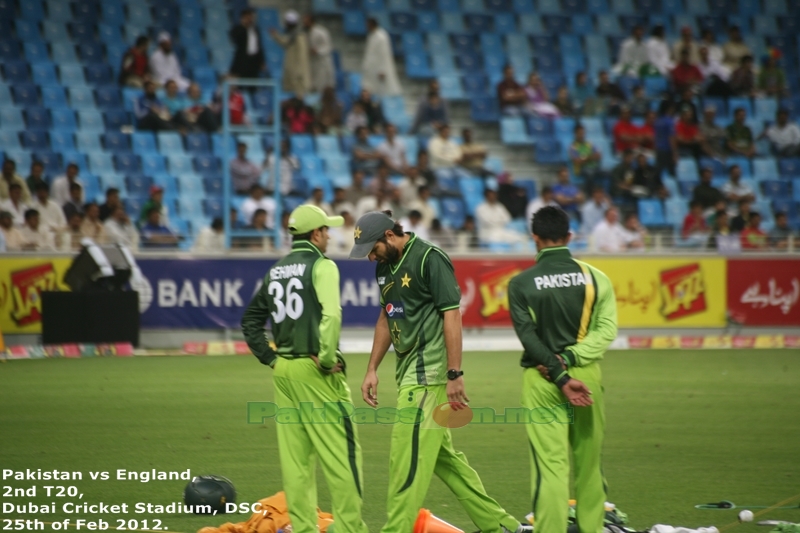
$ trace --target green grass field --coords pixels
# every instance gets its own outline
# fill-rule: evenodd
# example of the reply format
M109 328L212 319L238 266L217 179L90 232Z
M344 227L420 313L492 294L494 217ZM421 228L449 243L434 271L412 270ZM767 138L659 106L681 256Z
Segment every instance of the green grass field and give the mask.
M240 501L252 502L281 490L274 424L246 425L246 402L273 399L271 372L251 357L155 357L12 361L0 365L0 469L83 470L85 479L77 484L86 501L120 503L181 501L184 482L90 481L88 471L191 470L193 474L212 473L228 476L235 483ZM693 505L727 499L739 504L770 505L800 493L800 354L790 351L683 351L611 352L603 364L608 417L603 467L610 486L609 499L630 515L631 526L642 529L657 523L691 526L724 525L735 520L737 511L699 511ZM518 518L529 512L529 459L522 425L476 425L454 430L455 445L465 452L491 494ZM473 353L465 355L466 386L473 405L499 408L519 406L521 375L516 353ZM365 519L371 532L378 532L385 517L390 426L361 426L359 430L364 453ZM475 530L456 500L436 478L424 504L436 514L469 531ZM127 518L161 518L170 531L191 532L205 526L246 519L245 515L217 517L131 515ZM394 404L393 363L389 357L381 371L380 397L383 406ZM357 393L367 360L363 354L348 357L350 388ZM771 512L763 517L800 522L800 509ZM320 472L319 506L329 511L329 496ZM736 526L737 533L758 530L754 525ZM6 482L2 484L25 488L34 482ZM26 499L0 497L0 501L24 503ZM36 497L35 504L63 499ZM359 392L355 404L363 406ZM60 513L49 519L67 518Z

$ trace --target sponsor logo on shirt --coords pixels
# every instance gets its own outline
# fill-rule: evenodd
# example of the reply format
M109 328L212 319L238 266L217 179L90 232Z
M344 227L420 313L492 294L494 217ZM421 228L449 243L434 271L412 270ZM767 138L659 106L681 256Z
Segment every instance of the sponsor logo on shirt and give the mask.
M400 319L406 318L404 310L404 306L402 302L388 302L385 307L386 312L389 318Z
M384 277L378 277L378 284L380 285L384 285L386 281L386 278Z

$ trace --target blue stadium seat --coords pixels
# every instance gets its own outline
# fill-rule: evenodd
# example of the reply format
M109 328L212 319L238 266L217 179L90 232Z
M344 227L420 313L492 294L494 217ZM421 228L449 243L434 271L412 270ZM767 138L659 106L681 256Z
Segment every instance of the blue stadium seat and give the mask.
M172 132L159 132L157 135L158 145L158 149L161 153L170 155L177 154L183 154L184 150L182 138L178 133Z
M136 132L131 135L131 139L132 151L137 154L141 155L158 153L155 136L152 132Z
M27 107L24 112L26 120L27 127L34 129L49 129L51 126L51 121L49 112L46 108L40 107Z
M130 146L130 135L117 131L107 131L102 137L105 150L114 153L126 153L131 151Z
M515 145L521 145L530 144L531 140L528 136L524 122L521 117L503 117L500 124L501 135L501 139L504 144Z
M549 119L538 117L529 117L527 123L529 133L535 140L540 137L552 136L554 132L553 122Z
M14 99L14 103L19 106L27 107L30 106L37 106L39 103L39 95L37 86L31 83L20 83L22 84L17 84L12 87L12 91Z
M316 153L322 157L327 159L329 156L334 155L339 156L341 152L338 138L333 135L317 135L314 139L316 147Z
M86 109L78 111L78 121L81 131L102 132L105 128L102 114L98 111L94 109Z
M63 173L64 169L60 154L48 151L43 151L39 152L35 152L33 156L34 159L42 162L44 167L44 173L51 176Z
M467 74L469 75L464 75L462 79L464 90L469 98L486 96L487 92L487 82L486 77L482 74Z
M50 145L47 131L42 129L26 129L20 133L23 147L28 150L45 151L50 149Z
M619 23L619 19L616 15L612 15L598 15L596 19L596 31L602 35L611 36L619 36L623 35L622 29Z
M34 0L28 1L26 0L20 3L20 13L23 18L29 21L36 22L41 21L44 17L44 10L40 0ZM55 13L50 15L55 15Z
M772 202L773 211L776 213L781 212L787 214L790 220L797 218L798 209L797 204L790 198L782 198L780 199L774 199Z
M459 77L455 75L441 75L437 77L439 84L442 98L449 100L458 100L463 99L466 97L463 89L461 85L461 81Z
M638 210L639 218L642 224L647 227L654 227L663 226L667 225L662 206L661 201L656 199L640 199L638 202Z
M791 197L791 182L787 180L771 180L765 180L760 183L761 187L761 190L766 198L773 200Z
M22 112L20 109L13 107L4 107L0 107L0 127L6 130L20 131L25 129L26 127Z
M290 139L291 153L297 156L315 155L313 138L309 135L292 135Z
M68 105L65 91L60 85L54 84L56 85L43 85L41 88L41 92L42 102L44 106L52 109L55 108L65 107Z
M4 150L20 150L22 149L19 138L19 132L5 129L0 129L0 146Z
M47 45L43 42L38 40L26 42L24 43L25 56L28 62L34 64L32 63L46 62L50 60Z
M206 174L217 173L221 171L221 163L219 158L215 156L203 154L204 155L194 155L193 162L195 171L201 174Z
M434 72L431 68L427 54L410 52L405 54L406 73L409 78L416 79L428 79L434 76Z
M79 56L84 63L91 63L98 64L102 62L104 58L103 47L102 43L95 41L90 41L79 44L78 47Z
M52 108L50 111L52 126L52 131L63 132L73 132L77 130L77 123L74 111L67 107Z
M362 36L366 34L366 20L363 12L357 11L345 11L343 18L343 25L345 33L348 35Z
M398 32L406 32L415 31L417 28L417 21L416 17L413 13L403 12L391 12L390 18L393 31Z
M458 198L446 197L441 199L442 221L444 225L453 229L460 229L464 224L466 213L465 207L462 200Z
M425 43L421 33L412 31L410 32L404 32L401 36L401 46L404 54L413 53L425 53Z
M86 86L74 86L69 89L69 102L72 107L78 110L95 110L96 108L93 90Z
M122 107L114 109L109 109L103 113L103 117L106 128L110 130L117 130L131 125L131 120L129 114Z
M64 151L60 153L62 162L65 166L70 163L75 164L81 169L85 171L88 167L87 158L85 154L73 150L71 151ZM85 184L87 181L97 182L97 178L87 173L85 173L80 175ZM97 187L98 191L99 187Z
M800 178L794 178L792 181L792 185L793 197L794 201L800 203Z
M471 102L471 116L474 121L479 122L497 122L500 117L497 100L495 96L489 96L487 97L483 97L473 98Z
M101 144L99 134L89 131L78 131L74 133L78 150L87 153L102 152L103 148Z
M88 64L85 69L85 78L88 83L96 85L107 85L114 82L111 69L107 64L101 63L94 63L92 64Z
M151 176L160 173L166 173L166 165L164 157L158 153L148 152L140 156L142 168L142 171L147 175Z
M194 133L185 136L186 148L186 152L199 155L208 154L211 148L208 136L207 134L199 133Z
M137 154L120 152L113 155L114 164L117 171L126 174L139 174L141 171L141 161Z
M480 34L480 33L493 31L494 17L487 14L467 13L464 18L467 31L469 31Z
M757 181L778 179L780 175L776 160L772 158L757 158L752 160L753 170L753 176Z
M194 173L194 167L192 157L187 155L176 155L170 154L168 157L168 165L170 173L177 175Z
M144 197L149 196L149 190L152 184L152 180L149 176L144 176L134 170L130 174L125 177L125 186L129 195Z
M736 156L732 156L727 158L726 163L729 168L733 165L738 165L742 172L742 178L746 179L752 177L752 172L750 160L748 158Z
M3 61L2 69L4 78L7 83L13 83L15 84L28 82L30 78L28 64L26 61L11 59Z
M17 61L20 56L20 44L16 39L4 38L0 42L0 59L7 61Z
M337 156L333 157L325 158L325 171L329 176L334 177L342 176L344 175L349 176L350 172L350 158L342 156Z
M563 163L562 149L561 142L556 139L538 139L535 150L535 159L538 163L547 164Z
M59 77L62 84L69 87L78 86L83 86L86 82L82 66L78 64L59 64Z
M496 13L494 16L494 32L500 35L505 35L512 34L517 32L516 21L516 17L511 13Z
M417 29L422 32L436 32L440 31L439 17L437 12L429 11L416 11L417 19Z
M781 177L796 178L800 178L800 158L781 158L778 163Z
M92 173L103 176L115 172L114 163L111 155L107 153L94 151L89 153L88 158L88 165Z
M680 158L676 167L676 176L679 181L695 181L699 180L699 174L696 161L690 158Z
M543 15L543 21L547 30L552 34L569 33L571 24L571 17L564 15Z
M98 108L102 109L119 108L123 106L122 97L118 86L112 85L103 85L105 86L100 86L95 89L95 100Z

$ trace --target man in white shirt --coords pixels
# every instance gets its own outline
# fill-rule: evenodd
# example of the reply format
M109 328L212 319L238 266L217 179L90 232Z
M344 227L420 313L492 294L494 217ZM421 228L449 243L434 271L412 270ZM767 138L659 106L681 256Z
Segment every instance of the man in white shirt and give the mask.
M611 205L606 195L605 190L601 187L596 187L593 191L591 199L585 203L581 208L581 218L582 222L581 233L588 236L592 233L594 229L603 219L608 209Z
M789 112L785 109L779 109L776 114L776 123L767 128L761 136L768 138L776 153L780 156L787 157L797 156L800 152L800 129L797 124L789 123Z
M244 220L250 222L256 210L263 209L266 211L267 215L266 227L273 230L275 221L274 220L276 208L276 203L273 197L265 196L265 190L258 184L251 186L250 195L242 204L240 209Z
M428 143L428 153L430 157L430 165L431 169L450 168L456 167L462 158L462 154L460 146L450 138L450 127L446 124L439 127L439 135L432 137Z
M426 185L420 185L417 190L417 197L406 204L410 211L418 211L421 215L421 224L425 229L430 229L432 223L437 215L436 211L430 202L431 194L429 187Z
M229 166L232 185L236 193L243 195L249 193L253 185L259 183L263 169L267 167L268 163L265 159L261 166L257 165L247 158L248 145L242 141L237 144L237 157L231 160Z
M387 124L385 128L386 139L376 147L377 152L384 156L384 160L389 166L393 174L403 174L407 166L406 155L406 146L404 140L396 138L397 128L392 124Z
M9 193L9 198L5 200L0 201L0 210L11 213L13 220L13 224L18 227L24 226L25 222L25 212L31 208L22 200L22 186L18 183L12 182L8 189Z
M306 204L311 205L318 207L324 211L328 216L333 216L334 214L330 204L324 201L324 192L322 188L317 187L312 190L311 197L307 200Z
M158 48L151 54L150 61L150 67L154 82L162 86L165 85L167 81L171 80L175 81L180 92L185 92L190 85L190 81L182 76L180 64L177 57L172 48L171 38L168 32L161 32L158 37Z
M665 31L663 26L659 25L653 28L651 35L647 42L648 62L660 72L664 76L668 76L671 71L675 66L671 59L671 55L669 47L665 39Z
M612 253L618 253L626 251L632 241L629 234L619 222L619 210L612 206L606 210L605 218L597 224L591 234L590 242L591 250L595 252Z
M335 187L333 191L334 195L333 201L331 203L331 208L334 216L339 215L340 217L342 212L354 213L356 206L347 199L347 191L341 187Z
M290 145L288 139L282 138L280 148L280 158L278 162L279 184L281 195L288 195L292 190L294 173L300 169L300 165L297 159L290 151ZM274 150L268 157L267 164L269 175L267 188L273 190L275 186L274 172L275 154Z
M723 81L727 81L730 77L730 70L719 62L711 57L709 48L705 46L701 46L699 50L699 61L696 65L702 74L704 80L709 81L715 76Z
M615 74L624 76L639 77L641 67L648 64L649 60L647 46L643 39L644 31L643 26L637 25L633 29L632 36L624 40L620 46L618 61L612 70Z
M54 179L51 188L50 195L53 201L62 206L71 200L70 187L71 183L77 183L83 187L83 182L78 178L79 172L79 168L77 164L73 163L68 163L65 174ZM82 191L80 202L82 203L86 200Z
M485 201L477 206L475 213L478 235L482 242L487 243L505 243L512 244L525 242L527 238L526 236L505 228L511 220L511 216L505 206L498 201L498 196L497 191L487 188L484 193Z
M40 218L40 224L46 229L55 234L59 233L66 229L67 223L62 207L54 201L49 198L49 188L47 184L43 182L38 182L34 188L34 199L31 206L39 212Z
M387 31L380 26L375 18L369 17L367 21L368 32L362 64L363 84L370 92L379 96L394 96L401 95L401 88L397 74L390 36Z
M330 240L326 254L334 256L347 256L355 243L355 219L350 211L341 211L337 213L344 218L344 224L340 227L333 227L329 228Z
M304 29L308 32L308 39L310 59L310 66L312 82L312 92L321 92L327 87L335 87L335 68L333 60L333 44L328 30L317 22L312 14L305 14L303 20Z
M721 190L728 202L737 206L739 201L744 200L755 201L755 196L753 190L747 185L741 182L741 176L742 172L739 165L733 164L729 170L729 181L723 185Z
M15 227L14 227L12 214L6 211L0 210L0 232L2 232L5 244L5 251L12 252L21 250L23 241L20 231Z
M400 219L399 224L403 227L404 231L412 232L421 239L426 240L430 240L429 234L427 229L423 222L422 214L417 210L413 209L408 212L406 217Z
M357 202L354 216L356 220L366 213L373 211L378 211L391 210L391 204L389 198L384 190L379 188L372 194L363 197Z
M202 228L195 240L193 251L198 252L204 252L221 253L225 251L224 228L224 224L222 219L218 217L212 221L211 226Z
M22 249L33 251L45 251L54 250L54 239L52 233L40 225L39 214L35 209L28 209L25 213L25 225L19 230L22 237Z
M679 40L674 43L672 51L672 57L675 62L679 61L681 57L681 52L685 49L689 51L689 62L695 66L699 61L699 46L693 39L692 27L686 26L681 27L681 36Z
M529 202L526 208L526 229L532 222L533 216L540 208L547 206L554 206L559 207L559 204L555 201L553 192L551 186L544 186L541 191L540 195Z
M105 232L107 241L113 244L118 244L123 245L134 251L138 249L139 241L139 233L131 222L123 206L118 204L113 210L111 215L104 223Z

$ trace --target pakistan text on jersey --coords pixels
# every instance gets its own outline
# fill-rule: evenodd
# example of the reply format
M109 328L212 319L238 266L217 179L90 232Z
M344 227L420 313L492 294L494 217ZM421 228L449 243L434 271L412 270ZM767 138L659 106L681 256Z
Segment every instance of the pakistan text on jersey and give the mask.
M538 276L534 278L537 290L540 290L544 288L562 288L581 285L591 285L592 281L589 273L585 275L580 272L576 272L572 273L567 273Z
M270 280L277 280L298 277L303 276L306 266L305 264L290 264L292 265L276 266L270 270Z

